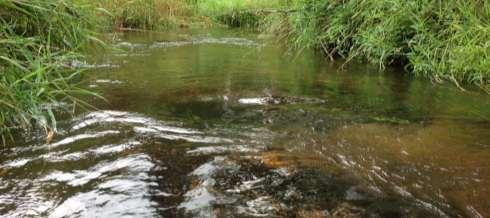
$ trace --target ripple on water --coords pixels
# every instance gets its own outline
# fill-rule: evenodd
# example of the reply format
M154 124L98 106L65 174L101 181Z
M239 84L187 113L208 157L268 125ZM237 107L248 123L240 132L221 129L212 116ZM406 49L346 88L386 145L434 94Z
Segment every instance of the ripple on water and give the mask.
M172 197L172 193L150 191L150 187L155 185L155 178L149 175L150 170L156 166L148 155L139 153L124 153L144 144L136 138L149 134L131 130L136 127L151 129L156 135L150 137L157 137L164 134L173 140L183 140L214 143L228 141L217 137L209 137L197 130L179 127L177 123L166 123L136 114L119 111L97 111L85 115L75 120L69 131L60 133L57 137L65 137L60 140L51 144L36 145L19 149L13 149L13 159L7 160L2 164L2 168L11 169L36 168L37 164L27 165L32 162L43 161L50 163L63 163L48 165L48 170L37 171L29 176L17 175L24 179L16 180L10 178L2 182L2 192L0 196L0 210L5 210L7 216L14 217L34 216L67 217L75 216L90 217L118 217L123 216L154 217L158 208L151 200L151 196ZM59 190L78 190L72 195L45 194L52 188ZM96 141L123 141L98 146ZM120 130L104 130L97 132L90 132L96 129L103 129L108 127Z
M183 135L171 134L165 131L160 131L154 128L136 127L134 127L134 131L137 133L149 135L154 138L158 138L170 140L174 141L179 140L196 143L205 143L209 144L226 143L233 143L233 140L219 137L204 136L194 135Z
M243 153L255 153L260 151L260 149L245 145L232 145L228 146L214 146L200 147L187 151L187 154L192 155L202 155L221 154L230 152Z
M68 64L70 65L68 66L75 68L112 68L116 68L120 67L119 65L110 63L98 64L91 64L85 61L74 60Z
M436 213L442 217L447 215L431 203L417 199L410 189L391 180L405 180L404 176L390 173L382 163L373 164L367 169L373 185L380 181L390 184L391 190L408 202L394 203L372 199L389 194L385 190L374 193L360 184L344 181L333 175L308 168L302 170L296 162L302 156L284 151L273 151L268 154L266 141L270 141L272 133L263 127L244 131L214 129L210 131L185 128L182 124L160 121L134 113L118 111L97 111L77 118L62 139L50 145L33 146L24 152L37 152L38 156L30 158L20 155L5 162L2 166L8 168L34 167L30 163L39 159L48 162L47 168L17 180L0 178L0 190L5 190L0 196L0 207L13 207L7 215L22 217L28 215L58 217L80 216L85 217L119 217L123 216L144 217L158 216L164 210L177 210L176 214L182 214L197 217L226 217L230 216L261 217L307 214L340 214L346 211L351 214L363 214L378 213L377 209L385 204L391 207L408 207L395 213L412 215L417 213L413 203ZM330 152L334 162L344 169L361 168L362 161L352 154L343 152ZM166 174L154 173L170 169L178 169L185 184L181 187L167 184ZM180 146L166 147L167 143L159 143L158 139L189 142ZM167 152L172 156L179 154L183 156L169 158L170 162L158 155ZM53 190L69 190L62 194L52 192ZM171 199L171 206L163 199ZM187 165L185 170L180 169L180 165ZM466 208L477 213L474 207ZM222 134L234 139L223 138ZM117 130L102 130L108 128ZM172 188L161 187L168 185Z
M205 163L194 170L188 175L197 178L197 184L191 189L184 194L185 200L177 208L184 210L186 214L199 217L213 217L217 216L213 212L214 206L217 204L227 204L235 201L233 198L214 191L214 187L217 181L213 178L218 171L226 169L227 170L236 170L240 167L235 163L228 160L222 156L217 156L212 161Z
M260 44L254 41L248 39L242 38L231 38L227 37L221 38L205 37L201 37L199 38L195 38L189 41L173 41L157 42L150 45L149 48L153 49L158 48L165 48L178 47L190 45L211 44L233 45L234 46L256 47L260 45Z
M69 145L79 141L90 139L100 138L111 135L116 135L120 133L119 131L112 130L103 131L94 133L85 133L67 137L57 142L51 144L47 144L25 147L13 149L14 153L12 155L14 157L25 153L32 152L38 152L41 150L51 150L65 145ZM61 156L67 151L66 147L64 151L60 151L52 152L44 154L37 154L36 157L24 158L20 158L12 160L6 162L1 165L4 168L18 168L23 167L27 164L34 161L42 159L52 162L57 162L65 160L79 160L85 153L80 152L68 154Z
M175 123L166 123L147 117L134 113L125 112L121 111L115 111L106 110L100 111L92 112L78 119L71 129L73 131L79 130L96 125L121 124L128 125L136 127L152 129L153 130L163 132L167 132L181 134L202 134L202 132L195 130L178 127L179 124ZM136 125L143 125L141 126L134 126Z
M123 216L152 217L156 216L156 208L150 200L151 192L151 188L154 178L149 175L150 170L155 166L151 161L149 156L142 154L134 154L126 157L100 163L86 170L73 170L68 172L54 171L39 180L40 184L53 183L59 186L66 184L73 187L79 187L84 190L81 186L88 187L88 191L82 191L75 194L62 201L55 207L49 210L49 217L69 217L73 216L90 217L119 217ZM97 181L97 183L89 184L93 181Z
M123 82L118 80L101 79L100 79L99 79L95 81L96 83L103 84L123 84Z
M146 44L126 42L119 42L114 46L121 48L126 49L132 52L137 51L143 51L149 49L154 49L169 48L186 46L193 45L213 44L218 45L228 45L235 46L252 47L256 47L262 45L258 43L249 39L244 38L228 37L224 37L218 38L207 36L202 36L200 37L196 37L188 40L176 41L167 41L155 42L151 44Z
M72 186L79 186L84 185L89 182L111 172L123 169L127 169L131 173L135 173L148 171L148 170L155 165L149 160L147 156L141 155L136 156L132 156L117 160L113 162L108 162L100 163L93 167L92 167L87 170L75 170L71 172L67 172L55 171L42 178L41 181L50 181L65 182Z

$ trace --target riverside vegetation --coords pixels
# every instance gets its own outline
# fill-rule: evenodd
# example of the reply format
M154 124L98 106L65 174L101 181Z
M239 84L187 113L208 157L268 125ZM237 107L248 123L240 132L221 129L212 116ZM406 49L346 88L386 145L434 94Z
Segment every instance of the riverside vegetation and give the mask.
M362 1L164 0L0 0L0 107L5 144L0 153L0 217L115 217L124 216L147 217L490 217L490 167L490 96L477 87L488 87L488 75L482 65L475 65L469 61L487 62L484 49L474 55L452 56L457 49L485 48L485 3L423 1L415 0L416 5L400 1ZM426 74L416 70L415 65L422 44L437 52L439 47L447 47L447 56L426 56L436 66L455 64L454 58L468 58L466 69L482 67L480 71L435 72L426 63ZM440 34L460 20L462 30L476 30L464 36L470 43L446 40L459 35L447 32L444 39ZM457 4L464 4L480 16L461 15L455 22ZM424 15L426 32L419 31L415 17ZM421 79L407 79L407 75L419 75ZM434 85L428 79L447 84Z
M438 82L448 80L458 84L463 83L476 84L488 89L490 62L490 5L489 1L465 0L453 0L449 1L431 0L418 0L412 1L394 0L351 0L345 1L323 0L307 0L298 4L299 13L290 18L293 43L299 47L303 46L321 48L328 56L339 55L348 59L359 58L378 65L382 68L393 64L403 66L407 71L417 75L424 76Z
M251 27L274 35L298 50L313 48L323 51L328 58L342 57L349 61L354 60L366 61L378 65L381 69L393 65L400 66L414 75L427 77L436 82L451 81L459 87L474 84L488 91L489 87L490 51L490 2L455 0L448 1L430 0L403 1L399 0L291 0L287 1L239 0L76 0L0 0L0 68L2 76L0 82L0 128L3 142L13 129L31 129L37 125L48 133L56 130L55 108L73 112L74 105L85 105L76 97L80 94L94 94L76 87L82 70L72 68L69 63L83 58L80 51L91 42L97 42L94 32L118 29L147 29L156 30L177 27L207 26L219 23L233 27ZM70 106L59 107L58 101Z
M31 130L34 126L38 126L45 130L47 134L56 130L56 121L54 113L54 108L70 111L69 107L60 106L59 102L64 102L70 105L85 104L75 96L89 93L74 86L79 81L81 70L70 68L69 63L81 57L79 51L89 42L95 40L93 32L89 30L92 24L89 7L83 4L75 4L70 1L46 0L19 1L14 0L0 0L0 131L4 144L10 137L13 129Z

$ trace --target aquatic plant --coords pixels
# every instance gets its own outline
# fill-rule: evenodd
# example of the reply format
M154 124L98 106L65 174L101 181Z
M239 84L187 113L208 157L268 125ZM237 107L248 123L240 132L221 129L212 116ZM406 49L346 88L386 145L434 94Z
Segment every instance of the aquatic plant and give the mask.
M290 31L285 33L296 48L314 47L322 50L332 59L337 55L349 59L364 60L378 65L382 69L389 65L401 65L408 71L418 75L427 77L438 82L446 80L452 81L458 85L463 82L485 86L488 82L490 77L490 25L490 3L485 1L475 1L453 0L449 1L427 0L404 1L400 0L349 0L345 1L327 0L301 0L296 2L295 6L299 11L290 15Z
M80 50L83 45L95 39L89 29L91 17L90 12L86 5L77 4L69 0L33 0L29 1L9 0L2 0L0 6L0 136L4 144L10 137L13 129L27 131L38 125L48 133L56 130L55 109L60 108L60 101L70 105L85 104L75 96L82 94L90 93L74 86L75 82L79 80L81 71L70 68L69 63L80 56L76 51Z

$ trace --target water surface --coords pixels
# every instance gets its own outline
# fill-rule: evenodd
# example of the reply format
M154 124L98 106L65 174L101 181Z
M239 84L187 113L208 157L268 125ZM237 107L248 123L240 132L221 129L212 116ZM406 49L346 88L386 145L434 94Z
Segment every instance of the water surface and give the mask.
M414 79L395 70L379 71L376 66L350 63L341 70L342 62L330 63L309 50L297 55L288 54L286 49L274 44L264 44L255 33L217 29L203 31L185 30L168 33L119 33L112 36L117 50L93 53L93 60L73 64L91 68L87 73L85 86L102 94L107 100L89 99L98 109L60 121L57 134L51 144L46 144L41 134L24 139L24 143L4 148L0 156L0 215L8 217L324 217L490 217L490 96L476 91L463 92L450 85L435 85L423 80Z

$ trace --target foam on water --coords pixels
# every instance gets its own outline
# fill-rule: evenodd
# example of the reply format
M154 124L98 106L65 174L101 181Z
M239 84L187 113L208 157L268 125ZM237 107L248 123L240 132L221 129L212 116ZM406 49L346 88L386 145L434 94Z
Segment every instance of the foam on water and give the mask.
M153 49L158 48L163 48L178 47L190 45L211 44L216 44L229 45L238 46L255 47L260 45L260 44L254 41L248 39L242 38L232 38L226 37L222 38L204 37L198 37L200 38L195 38L189 41L175 41L157 42L150 45L149 48Z
M266 105L269 99L267 98L242 98L238 100L239 102L239 103L247 105Z
M91 69L100 68L116 68L120 67L119 65L110 63L98 64L91 64L86 61L73 60L73 61L69 63L69 66L75 68L87 68Z
M103 84L123 84L123 82L118 80L101 79L100 79L99 79L95 81L96 83Z

